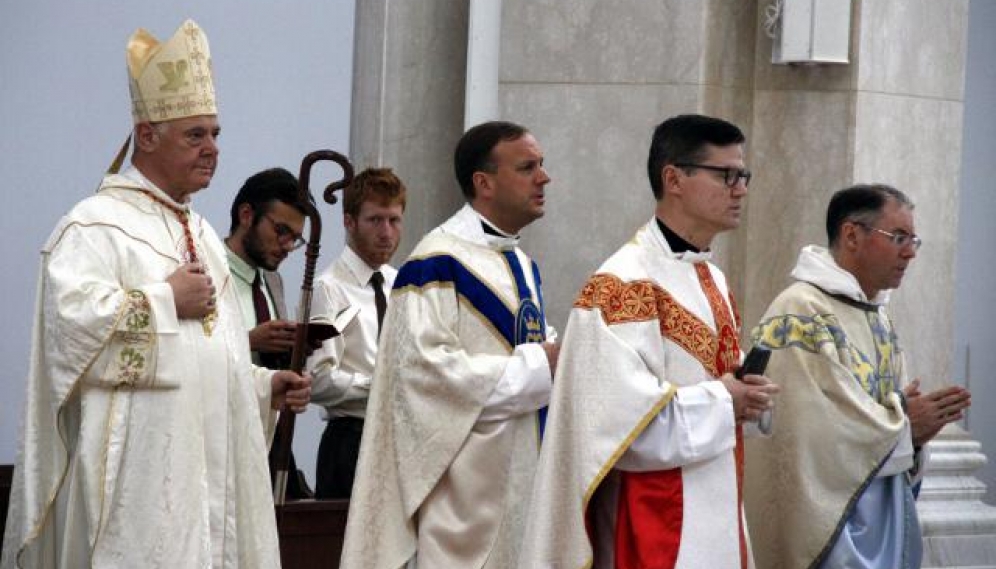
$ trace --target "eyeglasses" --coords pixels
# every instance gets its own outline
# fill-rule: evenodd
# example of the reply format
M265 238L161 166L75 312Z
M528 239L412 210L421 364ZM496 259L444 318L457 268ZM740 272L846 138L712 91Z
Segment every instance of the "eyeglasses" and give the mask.
M677 163L673 166L684 169L697 168L722 173L725 185L731 188L735 187L740 179L744 179L744 185L748 186L752 176L751 170L728 167L722 167L691 163Z
M269 214L265 213L261 215L268 220L273 226L278 239L284 244L291 244L291 250L295 250L307 244L302 235L297 233L285 224L274 220Z
M868 230L874 231L883 235L887 236L892 244L901 249L908 245L912 245L913 250L916 251L922 246L922 239L914 234L910 234L904 231L890 232L862 223L855 223Z

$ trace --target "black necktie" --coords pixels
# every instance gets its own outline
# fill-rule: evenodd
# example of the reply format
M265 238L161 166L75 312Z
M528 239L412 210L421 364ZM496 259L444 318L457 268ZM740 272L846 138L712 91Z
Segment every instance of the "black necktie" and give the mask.
M375 271L371 276L369 281L374 290L375 304L377 313L378 331L378 339L387 305L386 298L383 289L384 277L380 271Z

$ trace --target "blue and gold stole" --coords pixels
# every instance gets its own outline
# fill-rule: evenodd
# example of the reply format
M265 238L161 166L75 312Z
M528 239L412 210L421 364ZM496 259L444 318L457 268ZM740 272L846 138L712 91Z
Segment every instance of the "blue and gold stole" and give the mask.
M517 306L514 313L486 283L454 256L447 254L439 254L407 261L400 269L394 283L394 290L410 287L419 288L434 285L452 286L456 294L469 303L498 333L505 341L510 352L518 344L545 341L545 315L540 274L536 263L532 261L531 266L538 304L534 302L521 265L514 250L502 250L502 254L516 286ZM547 409L543 407L538 414L540 437L544 427Z

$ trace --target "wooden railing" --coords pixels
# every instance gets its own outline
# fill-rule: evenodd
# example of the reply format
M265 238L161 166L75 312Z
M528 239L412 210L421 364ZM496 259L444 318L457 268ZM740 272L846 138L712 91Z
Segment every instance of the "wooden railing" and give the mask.
M285 502L282 506L277 506L281 559L283 569L338 569L342 548L349 502L344 500L306 500Z

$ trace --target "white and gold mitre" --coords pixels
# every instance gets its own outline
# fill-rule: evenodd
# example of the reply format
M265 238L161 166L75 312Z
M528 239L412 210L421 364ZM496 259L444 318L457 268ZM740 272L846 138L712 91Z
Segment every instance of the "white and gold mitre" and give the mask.
M161 43L144 29L138 29L129 40L127 48L127 61L134 123L164 121L199 115L215 115L217 111L212 75L210 54L207 39L200 27L191 20L186 20L168 41Z

